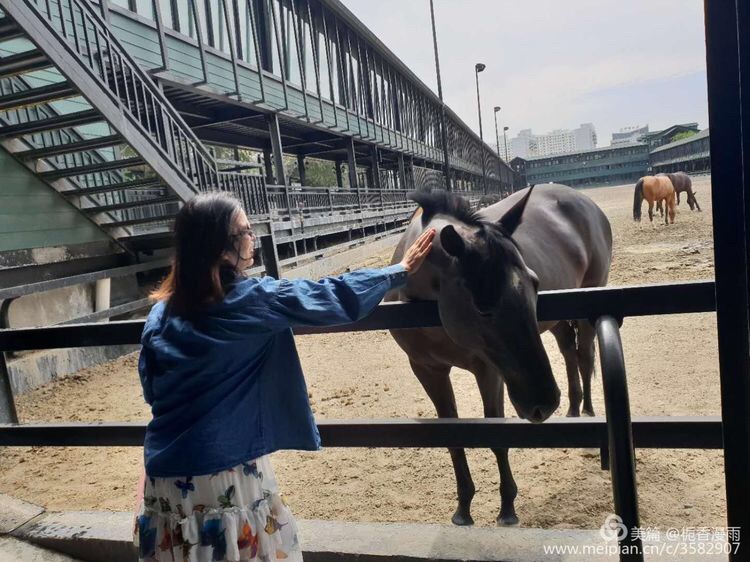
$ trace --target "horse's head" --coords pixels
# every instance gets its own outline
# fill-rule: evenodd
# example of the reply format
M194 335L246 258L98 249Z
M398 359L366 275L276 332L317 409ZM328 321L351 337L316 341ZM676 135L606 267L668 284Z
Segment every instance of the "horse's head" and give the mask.
M539 334L536 316L537 295L539 282L535 273L527 267L519 250L511 236L522 219L524 209L532 190L496 223L477 220L470 223L455 221L443 224L436 246L442 249L446 258L440 269L439 308L444 327L449 336L459 345L481 354L502 373L508 388L510 398L520 417L537 423L546 420L559 405L560 393Z

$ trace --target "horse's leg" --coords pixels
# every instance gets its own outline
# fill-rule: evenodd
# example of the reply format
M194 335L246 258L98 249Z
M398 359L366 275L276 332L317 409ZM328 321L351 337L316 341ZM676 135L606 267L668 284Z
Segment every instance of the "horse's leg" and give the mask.
M694 204L696 209L700 212L702 212L700 207L698 203L694 193L691 193Z
M560 321L551 331L556 339L559 348L563 356L566 368L568 383L569 407L567 414L568 417L578 417L580 414L580 410L582 395L582 391L579 373L578 359L576 353L576 334L572 325L566 321Z
M671 224L674 224L674 221L676 213L676 208L674 194L669 200L668 209L669 215L669 219Z
M580 373L583 384L583 414L591 416L595 415L592 402L591 385L594 370L595 350L595 339L596 333L594 328L589 321L577 321L578 331L577 336L577 347L576 351Z
M443 418L457 418L458 414L453 389L449 378L450 366L439 365L425 365L410 361L411 366L414 373L422 385L435 407L438 417ZM452 518L452 522L456 525L473 525L473 520L470 513L471 503L475 493L475 487L470 472L464 449L460 448L449 448L457 484L458 506Z
M676 193L676 202L678 206L680 203L680 193L678 190Z
M664 211L662 201L657 201L656 204L656 210L659 212L660 216L664 216Z
M500 511L495 523L499 526L509 526L518 525L519 521L515 511L514 501L517 495L517 486L513 477L509 461L507 448L496 448L492 450L496 457L500 478L499 492L500 496ZM475 374L483 403L485 418L495 417L500 418L504 417L504 391L502 378L497 372L487 369Z
M649 209L648 214L649 212L649 219L652 226L653 226L653 221L654 211L653 213L654 206L654 202L651 200L648 201L649 205Z

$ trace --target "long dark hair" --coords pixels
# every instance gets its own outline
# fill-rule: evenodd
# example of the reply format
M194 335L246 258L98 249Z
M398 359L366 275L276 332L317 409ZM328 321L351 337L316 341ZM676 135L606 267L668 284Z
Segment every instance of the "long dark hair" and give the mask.
M177 214L174 227L175 254L171 270L159 287L150 295L153 299L166 301L171 313L186 318L192 318L208 305L221 301L225 296L227 285L238 273L232 268L221 264L222 252L232 249L231 227L233 218L242 208L241 203L233 197L223 192L211 192L197 195L185 204Z

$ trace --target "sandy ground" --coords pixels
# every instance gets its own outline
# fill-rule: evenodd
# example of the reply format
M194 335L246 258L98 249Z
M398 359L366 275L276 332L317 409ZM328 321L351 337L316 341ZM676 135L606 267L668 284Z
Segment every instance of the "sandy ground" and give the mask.
M285 494L298 517L385 522L448 522L455 507L455 484L449 457L445 450L331 449L316 453L283 452L275 455L275 466ZM316 415L321 419L344 418L433 417L435 412L408 366L405 356L385 331L372 333L299 337L298 343ZM718 415L720 405L715 316L708 314L628 319L622 329L633 415ZM132 509L134 489L141 465L140 448L9 448L0 451L0 491L55 509ZM610 218L615 236L614 260L610 284L633 284L710 278L713 274L709 179L695 181L704 213L691 213L683 202L674 225L637 228L631 219L632 186L587 190ZM589 450L512 450L511 459L519 491L516 507L523 526L597 528L612 509L610 475L600 470L597 452ZM647 526L724 526L723 466L720 451L638 450L637 461L642 525ZM136 372L136 357L131 355L48 385L18 398L22 421L147 420L149 412L143 402ZM467 453L477 489L472 511L477 525L493 525L498 509L498 471L491 451L471 450ZM471 374L455 369L453 379L461 416L481 417L480 398ZM564 397L567 391L563 362L551 336L543 336ZM594 403L597 413L603 413L601 378L594 380ZM387 262L389 252L368 260L367 266ZM555 415L564 415L567 399Z

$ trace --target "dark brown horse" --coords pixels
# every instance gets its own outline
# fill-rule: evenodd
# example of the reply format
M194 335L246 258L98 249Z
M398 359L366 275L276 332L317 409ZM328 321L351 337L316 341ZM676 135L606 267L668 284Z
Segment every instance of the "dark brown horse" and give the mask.
M564 356L568 378L570 405L568 416L579 416L582 397L584 414L593 415L590 385L594 367L594 329L588 321L538 323L536 317L537 291L602 286L607 283L612 251L612 236L608 219L589 198L566 186L546 184L520 191L493 205L473 213L464 199L447 192L419 192L411 196L422 207L415 213L393 256L394 264L400 260L405 248L427 228L435 228L438 232L425 265L409 279L407 286L386 296L386 300L437 300L443 327L391 331L395 340L408 355L411 367L442 419L459 417L449 375L453 365L473 373L479 386L485 417L504 417L504 383L511 402L520 417L538 423L548 418L558 406L560 393L539 333L551 329ZM458 489L458 507L451 520L459 526L473 524L470 508L475 489L463 449L450 449ZM500 473L501 507L496 523L509 526L518 523L514 505L517 489L508 461L508 449L494 449Z
M701 211L700 207L695 197L695 193L692 189L692 181L689 175L681 171L680 172L664 174L657 174L657 176L661 176L666 175L671 181L674 188L678 206L680 203L680 194L684 192L687 193L687 202L691 210ZM663 216L663 211L661 208L661 202L658 202L657 209L661 211Z

